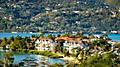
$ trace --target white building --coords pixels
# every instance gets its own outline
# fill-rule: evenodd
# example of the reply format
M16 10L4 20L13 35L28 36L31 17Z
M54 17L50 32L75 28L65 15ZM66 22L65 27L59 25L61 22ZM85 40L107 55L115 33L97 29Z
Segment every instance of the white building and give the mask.
M73 47L74 48L78 48L76 47L80 48L84 48L82 41L81 42L80 38L76 38L64 37L59 37L55 39L58 40L63 40L64 41L63 45L64 49L67 49L71 54L72 52Z
M41 38L37 39L35 43L35 47L36 49L41 51L46 50L51 50L49 51L53 50L53 47L55 44L53 40L49 38Z

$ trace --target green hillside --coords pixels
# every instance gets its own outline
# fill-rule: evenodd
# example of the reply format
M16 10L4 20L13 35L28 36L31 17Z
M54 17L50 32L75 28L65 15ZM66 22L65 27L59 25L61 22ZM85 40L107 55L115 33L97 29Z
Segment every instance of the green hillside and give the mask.
M3 32L9 32L13 31L20 32L44 32L48 31L67 32L75 31L77 32L82 31L86 32L107 31L116 30L120 30L120 1L118 0L0 0L0 31Z

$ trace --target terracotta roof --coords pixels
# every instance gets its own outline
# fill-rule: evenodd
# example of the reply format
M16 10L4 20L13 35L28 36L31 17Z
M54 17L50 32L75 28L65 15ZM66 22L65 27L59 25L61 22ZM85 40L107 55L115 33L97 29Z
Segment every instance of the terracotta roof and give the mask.
M55 40L67 40L71 38L68 37L59 37L55 38Z
M77 38L65 37L58 37L54 39L56 40L60 40L71 41L76 41L76 42L81 40L81 38Z
M53 39L47 38L39 38L39 40L51 40Z

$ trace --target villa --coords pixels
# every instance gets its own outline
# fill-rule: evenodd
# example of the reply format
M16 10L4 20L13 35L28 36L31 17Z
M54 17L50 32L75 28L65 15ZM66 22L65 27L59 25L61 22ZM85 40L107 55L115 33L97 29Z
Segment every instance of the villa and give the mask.
M36 40L35 43L35 47L36 49L41 51L46 50L52 51L53 50L53 46L57 43L53 43L55 42L51 39L49 38L40 38Z
M71 53L72 53L72 49L75 48L84 48L85 47L85 43L82 43L84 42L80 39L82 38L77 38L65 37L57 37L55 40L59 42L60 41L62 40L63 41L62 46L63 44L64 49L66 49Z
M80 47L81 41L71 40L66 40L63 44L65 48L66 49L71 53L72 53L72 49L75 48Z

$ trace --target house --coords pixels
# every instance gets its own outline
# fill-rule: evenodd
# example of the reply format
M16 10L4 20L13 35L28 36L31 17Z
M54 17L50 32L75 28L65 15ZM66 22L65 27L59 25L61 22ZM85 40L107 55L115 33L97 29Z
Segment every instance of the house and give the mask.
M64 44L65 49L66 49L71 53L72 53L72 49L75 48L80 47L80 41L72 40L66 40Z
M36 49L41 51L46 50L52 51L55 44L56 44L52 39L48 38L40 38L36 40L35 43L35 47Z
M72 53L72 49L75 48L84 48L85 47L83 42L82 42L81 38L77 38L65 37L58 37L54 40L58 41L62 40L63 41L62 44L63 48L67 50L71 53Z

